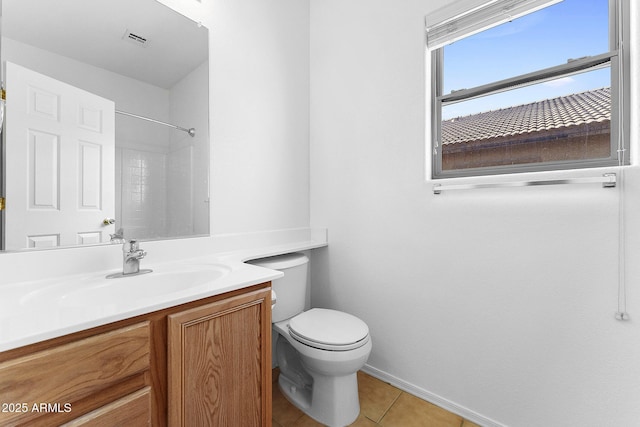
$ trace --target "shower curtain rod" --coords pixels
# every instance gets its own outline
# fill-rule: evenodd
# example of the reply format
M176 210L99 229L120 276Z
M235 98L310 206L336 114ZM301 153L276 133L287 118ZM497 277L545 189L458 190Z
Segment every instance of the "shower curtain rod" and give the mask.
M189 128L189 129L168 123L160 121L146 117L130 113L118 110L115 110L116 113L119 114L131 117L148 121L159 124L177 129L188 133L191 137L195 137L195 128Z

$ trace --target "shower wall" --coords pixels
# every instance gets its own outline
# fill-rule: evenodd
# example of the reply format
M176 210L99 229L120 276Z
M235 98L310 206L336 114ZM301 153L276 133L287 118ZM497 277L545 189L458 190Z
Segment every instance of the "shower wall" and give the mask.
M166 173L167 155L162 152L141 149L116 147L116 211L120 219L115 226L122 229L124 238L148 239L165 236L167 227L165 216L161 213L166 211L166 188L167 184Z

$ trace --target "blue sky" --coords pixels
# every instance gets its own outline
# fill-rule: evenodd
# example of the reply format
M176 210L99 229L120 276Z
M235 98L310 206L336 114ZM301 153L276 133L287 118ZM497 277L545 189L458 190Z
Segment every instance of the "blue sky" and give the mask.
M448 93L452 90L468 88L541 69L566 63L568 59L600 54L609 51L608 40L608 0L565 0L557 4L456 42L445 47L445 70L444 93ZM444 119L482 112L598 88L610 86L610 72L608 68L592 72L575 75L537 85L471 101L453 104L442 110Z

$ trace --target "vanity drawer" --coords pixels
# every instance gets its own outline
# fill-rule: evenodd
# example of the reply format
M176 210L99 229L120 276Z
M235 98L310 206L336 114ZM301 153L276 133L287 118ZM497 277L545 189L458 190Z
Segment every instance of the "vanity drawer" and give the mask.
M0 403L7 408L0 408L0 425L5 425L14 420L36 416L40 407L46 410L73 412L73 402L86 397L135 374L150 369L150 329L149 322L142 322L134 325L66 344L0 363Z
M102 426L147 426L151 425L151 392L149 386L143 389L124 397L84 415L72 421L62 425L62 427L77 427L81 426L85 427Z

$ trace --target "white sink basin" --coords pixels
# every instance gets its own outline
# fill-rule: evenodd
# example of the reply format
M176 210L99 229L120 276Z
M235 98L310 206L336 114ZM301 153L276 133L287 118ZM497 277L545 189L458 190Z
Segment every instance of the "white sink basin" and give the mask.
M175 265L170 267L162 266L147 274L134 275L108 279L103 275L97 275L87 276L34 289L22 295L16 308L27 305L54 304L64 307L90 307L114 305L126 306L128 302L156 300L165 296L187 291L194 291L200 288L204 290L216 280L228 274L232 269L228 266L217 264L199 264L197 265Z
M171 271L154 271L147 274L111 279L105 279L81 289L75 290L61 296L59 300L61 306L67 307L93 305L93 304L102 305L118 304L122 302L123 296L128 300L147 300L200 287L205 287L212 282L228 273L231 269L221 266L204 266L200 268Z

